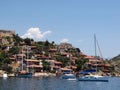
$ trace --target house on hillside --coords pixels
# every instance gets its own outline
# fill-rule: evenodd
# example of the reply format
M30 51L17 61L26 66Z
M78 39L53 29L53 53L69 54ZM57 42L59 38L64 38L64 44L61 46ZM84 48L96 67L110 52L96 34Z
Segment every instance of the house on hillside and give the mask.
M83 59L87 60L86 59L89 61L85 63L87 64L84 65L86 65L91 69L96 69L97 67L97 70L100 70L104 72L105 73L109 73L111 68L113 67L109 64L105 64L105 61L100 59L93 56L88 56L84 54L81 54Z
M50 64L51 70L55 70L55 71L60 69L62 67L62 63L58 61L54 60L48 60L48 61Z
M67 51L69 49L74 47L70 44L68 43L61 43L58 48L60 53L63 53Z
M31 71L35 73L36 72L41 72L43 68L43 67L40 60L28 59L25 60L26 67L27 67L29 71Z

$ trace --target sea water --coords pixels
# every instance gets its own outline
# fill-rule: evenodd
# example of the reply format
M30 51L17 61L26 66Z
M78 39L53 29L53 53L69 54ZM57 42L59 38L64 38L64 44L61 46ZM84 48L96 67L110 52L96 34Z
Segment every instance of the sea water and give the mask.
M0 90L120 90L120 78L118 77L111 77L109 78L109 82L94 82L86 81L88 82L82 81L76 81L78 80L74 81L65 80L55 77L40 77L24 78L8 77L9 78L4 79L6 78L0 78Z

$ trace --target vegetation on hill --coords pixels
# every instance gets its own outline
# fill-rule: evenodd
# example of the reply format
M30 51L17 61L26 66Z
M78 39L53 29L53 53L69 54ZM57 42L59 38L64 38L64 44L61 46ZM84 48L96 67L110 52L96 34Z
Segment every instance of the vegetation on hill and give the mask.
M118 74L120 74L120 55L117 56L112 58L109 62L110 63L114 66L114 72Z
M71 63L71 65L76 67L76 71L84 70L85 69L89 69L89 66L85 64L88 63L89 60L81 57L80 54L81 52L79 48L72 47L72 45L70 44L66 44L67 49L66 47L63 51L63 47L61 47L62 48L61 50L59 49L60 47L59 48L60 45L56 45L54 41L50 42L48 40L44 41L37 41L37 42L32 39L28 38L23 39L16 34L17 35L13 35L13 37L9 38L7 36L7 39L9 43L4 45L5 44L0 44L0 69L3 70L7 71L8 73L12 72L12 66L11 68L12 63L14 65L10 59L11 56L15 56L15 55L20 53L21 51L22 53L22 46L29 46L33 47L29 53L28 55L28 59L34 58L35 59L39 60L39 58L34 56L36 55L34 54L38 54L45 57L49 57L53 60L55 60L62 63L62 66L60 67L65 67L70 65ZM115 67L116 73L118 69L120 72L120 55L118 56L107 62L107 63L111 64L116 67L116 69ZM50 63L44 60L42 60L43 70L44 71L50 72L54 72L56 71L51 71L50 64ZM74 62L73 60L70 64L70 54L74 59L75 57ZM26 51L24 54L27 56L27 55ZM13 39L11 43L11 38ZM52 49L54 51L49 51ZM109 69L113 72L112 70L114 69ZM64 44L61 45L62 46ZM63 52L64 50L64 54Z
M69 64L69 57L67 57L61 56L60 51L56 51L56 54L54 54L48 51L52 48L57 49L59 45L56 45L54 41L50 42L48 40L44 41L40 41L36 42L32 39L28 38L22 39L22 38L17 35L19 34L13 34L13 36L11 37L5 37L7 38L7 42L8 42L10 43L3 45L5 44L0 44L0 69L2 69L3 71L3 69L8 72L10 72L10 70L12 70L10 66L10 65L12 61L10 59L11 56L15 56L15 55L20 53L21 51L21 47L22 45L31 46L35 46L36 48L37 49L33 49L32 52L29 53L29 57L27 58L31 58L35 54L45 55L43 56L49 57L49 56L53 59L62 63L62 67L68 66ZM69 51L72 55L73 56L80 57L79 52L80 54L80 49L78 48L75 49L77 50L69 49L68 49L64 52L68 53ZM50 66L49 62L47 62L44 60L42 61L43 65L43 71L50 71ZM85 63L81 61L82 63L79 63L77 60L74 65L75 65L79 68L81 68L83 63ZM11 41L12 39L12 43Z

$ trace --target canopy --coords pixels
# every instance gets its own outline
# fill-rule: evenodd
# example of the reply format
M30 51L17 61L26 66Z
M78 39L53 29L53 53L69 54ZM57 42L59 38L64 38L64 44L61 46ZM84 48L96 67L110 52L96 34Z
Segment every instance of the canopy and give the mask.
M82 74L86 74L94 72L96 72L96 70L92 69L88 70L85 70L79 73Z

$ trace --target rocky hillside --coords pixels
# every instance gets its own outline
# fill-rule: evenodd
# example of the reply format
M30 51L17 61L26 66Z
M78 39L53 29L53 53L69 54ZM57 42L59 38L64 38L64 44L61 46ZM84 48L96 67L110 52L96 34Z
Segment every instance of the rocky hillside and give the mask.
M119 55L115 57L110 60L110 61L113 65L117 65L120 64L120 55Z
M120 74L120 55L119 55L115 57L110 60L110 62L114 67L115 72L119 74Z

